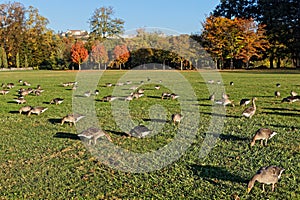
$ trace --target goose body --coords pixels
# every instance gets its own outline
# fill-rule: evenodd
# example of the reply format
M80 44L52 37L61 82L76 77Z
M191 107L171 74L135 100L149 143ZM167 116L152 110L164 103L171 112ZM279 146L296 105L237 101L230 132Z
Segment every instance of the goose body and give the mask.
M113 101L117 99L118 98L110 95L108 96L106 96L102 98L102 101L105 102L109 102Z
M145 95L143 93L135 92L130 95L134 96L132 97L137 99L143 96Z
M88 129L83 131L79 134L78 135L79 137L83 137L88 139L89 141L89 143L90 145L92 140L95 145L97 140L97 139L104 136L111 142L112 142L112 140L110 136L102 130L101 130L97 128L92 127Z
M11 89L15 87L14 83L7 83L6 87L9 89Z
M51 104L59 105L59 104L63 103L64 99L60 98L55 98L51 100L50 103Z
M293 98L294 97L298 95L295 91L291 91L290 94Z
M28 112L28 116L32 115L31 114L31 113L39 115L47 110L49 108L38 106L33 108Z
M106 87L112 87L114 85L111 83L106 83Z
M281 95L279 91L275 91L274 93L275 97L280 97L280 95Z
M209 98L210 101L214 101L215 99L215 93L214 93L210 95Z
M133 95L130 95L126 97L125 100L125 101L129 101L133 100L134 96L133 98Z
M178 125L181 121L183 117L182 115L177 113L178 114L173 114L172 116L172 120L175 125L177 123Z
M240 104L240 106L244 106L248 105L251 101L250 99L241 99Z
M283 103L284 102L292 103L298 101L300 101L300 96L289 96L285 98L283 98L281 102Z
M75 127L76 126L76 122L77 122L81 119L85 117L84 115L76 114L68 114L67 116L63 117L61 121L61 125L62 125L66 122L70 123L70 125L71 127L73 123Z
M230 86L233 86L234 84L234 82L232 80L230 83Z
M17 98L19 99L13 99L19 104L25 104L27 101L22 97Z
M251 144L250 142L250 146L254 146L256 141L257 140L261 140L261 145L263 145L263 141L265 141L265 146L267 145L267 141L277 134L277 133L267 128L260 128L256 133L252 139Z
M161 98L163 99L172 97L171 96L171 94L167 92L163 92L165 93L162 93Z
M179 98L180 96L174 93L173 92L170 96L170 98L174 100L175 99Z
M255 102L257 99L255 96L252 100L252 106L251 106L247 108L242 112L242 116L244 116L248 118L250 118L255 114L256 110L256 106Z
M156 90L159 90L160 88L159 84L158 86L157 84L155 87Z
M263 188L263 192L265 191L264 184L268 184L266 185L272 184L272 191L274 191L275 185L281 177L282 174L285 169L280 167L274 166L266 166L268 167L263 167L259 169L249 182L247 192L250 193L250 192L253 187L255 182L257 181L263 184L262 186Z
M5 95L9 93L9 90L0 90L0 93L3 95Z
M19 113L22 114L23 112L27 113L33 108L30 106L23 106L25 107L21 107L19 110Z
M229 99L229 95L225 93L222 93L222 99Z
M130 131L129 135L139 138L141 138L145 137L151 133L151 129L150 131L146 126L142 125L139 125L135 127Z
M228 105L232 105L234 108L235 106L233 102L233 100L227 99L222 99L220 100L215 101L215 104L221 105L225 106L224 107Z
M91 95L91 91L86 91L84 94L85 97L90 97Z

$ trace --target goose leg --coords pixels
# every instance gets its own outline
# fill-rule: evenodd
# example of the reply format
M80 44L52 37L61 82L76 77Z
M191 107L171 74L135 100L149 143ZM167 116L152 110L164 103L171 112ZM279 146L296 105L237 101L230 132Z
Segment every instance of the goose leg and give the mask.
M261 192L265 192L264 184L262 184L263 191Z

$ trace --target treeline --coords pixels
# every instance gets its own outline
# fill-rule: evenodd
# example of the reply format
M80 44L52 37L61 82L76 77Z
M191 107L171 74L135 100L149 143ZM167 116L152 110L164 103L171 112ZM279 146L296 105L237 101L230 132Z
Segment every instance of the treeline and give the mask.
M91 29L88 37L79 37L71 34L63 35L47 28L49 20L40 15L37 9L32 7L26 8L20 3L16 2L4 4L0 4L0 68L25 68L32 67L36 69L127 69L138 67L143 68L149 63L155 63L153 67L184 69L216 68L220 69L229 68L245 68L261 66L275 67L299 67L299 23L293 23L299 19L299 6L295 7L297 1L282 1L279 12L277 6L266 1L229 1L223 0L202 24L202 29L199 34L167 35L159 31L150 31L143 29L138 29L134 34L121 37L124 33L124 21L114 17L113 7L102 7L95 10L89 20ZM293 15L288 14L287 9L293 10Z

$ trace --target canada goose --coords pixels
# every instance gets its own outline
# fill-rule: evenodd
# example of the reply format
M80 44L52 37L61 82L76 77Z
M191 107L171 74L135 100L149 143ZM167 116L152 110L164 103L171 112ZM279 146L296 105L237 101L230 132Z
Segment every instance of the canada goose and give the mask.
M0 90L0 94L5 95L9 93L9 90Z
M117 99L117 97L114 97L110 95L103 97L102 100L104 102L109 102L113 101Z
M294 97L298 95L295 91L292 91L291 90L290 95Z
M33 89L33 92L36 96L40 96L41 93L45 91L42 89L35 89L34 91Z
M123 82L120 82L116 83L116 86L123 86L125 84Z
M95 96L99 95L99 90L97 88L94 92L94 95L97 95Z
M127 86L128 85L132 84L132 81L126 81Z
M49 108L38 106L33 108L28 112L28 116L32 115L31 114L31 113L39 115L47 110Z
M3 89L6 88L6 86L3 82L1 86Z
M263 190L264 193L265 191L264 184L268 184L266 185L272 184L272 192L274 191L275 185L278 181L280 178L282 174L285 169L280 167L274 166L266 166L268 167L263 167L259 169L249 182L248 185L247 192L250 193L250 192L253 187L255 182L257 181L263 184L262 186Z
M64 87L66 87L70 86L69 83L62 83L63 88Z
M280 97L280 92L279 91L275 91L274 96L275 94L276 99L278 97Z
M125 100L125 101L129 101L133 100L134 96L133 98L133 95L130 95L126 97Z
M23 97L19 97L19 98L13 100L15 101L19 104L25 104L27 102Z
M229 99L229 95L223 92L222 95L222 99Z
M277 133L267 128L260 128L256 133L253 138L250 144L250 146L254 146L255 145L255 141L257 140L261 140L261 145L263 145L263 140L265 140L265 146L267 146L267 142L269 138L270 139L277 134Z
M19 110L19 113L22 114L24 112L28 113L32 108L31 106L23 106L25 107L21 107Z
M6 87L9 89L11 89L15 87L14 83L7 83Z
M277 82L276 87L281 87L281 85L282 84L278 83Z
M183 118L184 117L180 114L176 113L177 114L172 114L172 120L175 125L180 123Z
M41 85L37 85L37 89L36 87L37 90L42 90Z
M208 80L207 83L212 84L214 83L214 80Z
M240 102L240 106L244 106L248 105L251 101L250 99L242 99Z
M83 131L79 134L78 135L79 137L83 137L89 139L89 144L91 144L92 139L95 146L96 144L97 139L104 136L111 142L112 142L112 140L110 136L102 130L101 130L97 128L92 127L88 129Z
M91 95L91 91L86 91L84 94L85 97L90 97Z
M285 98L283 98L281 102L283 103L284 102L292 103L298 101L300 101L300 96L289 96Z
M141 81L140 82L141 85L144 84L144 81L143 80Z
M159 84L158 86L157 84L155 87L156 90L159 90L160 88Z
M151 80L148 76L147 79L148 82L151 81Z
M106 83L106 87L112 87L114 85L111 83Z
M145 90L141 88L142 89L140 89L136 92L140 93L144 93Z
M230 83L230 86L233 86L234 84L234 82L232 80Z
M219 81L218 79L217 84L220 85L221 83L220 79Z
M29 82L25 81L23 83L24 86L31 86L31 84Z
M214 101L215 99L215 93L214 93L210 95L208 99L211 101Z
M161 99L162 98L163 99L172 97L171 96L171 94L167 92L162 93Z
M55 98L51 100L50 103L51 104L59 105L59 104L63 103L64 99L60 98Z
M138 88L138 86L133 86L128 89L133 90L139 89Z
M255 101L258 99L255 97L253 98L252 99L252 106L251 106L247 108L242 112L242 116L244 116L250 118L255 114L256 110L256 106Z
M129 135L134 137L141 138L145 137L151 133L152 131L147 128L147 127L143 125L139 125L135 127L130 131Z
M22 83L23 81L24 80L20 79L19 78L18 83Z
M73 85L72 88L72 90L76 90L78 86L77 85Z
M180 96L174 93L173 92L170 96L170 98L174 100L175 99L179 98Z
M62 125L66 122L69 122L70 124L71 127L73 122L74 126L76 126L76 122L77 122L81 119L85 117L84 115L76 114L68 114L67 116L63 117L61 121L61 125Z
M223 99L215 101L215 104L221 105L225 106L224 107L228 105L232 105L232 107L236 107L235 106L233 102L235 100L226 99Z
M132 97L137 99L143 96L145 95L142 93L135 92L130 95L134 96Z

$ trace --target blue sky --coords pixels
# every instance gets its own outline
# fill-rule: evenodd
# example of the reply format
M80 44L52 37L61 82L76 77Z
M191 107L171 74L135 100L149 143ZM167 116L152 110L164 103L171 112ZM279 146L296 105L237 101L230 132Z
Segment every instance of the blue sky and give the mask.
M43 0L19 0L25 7L32 6L38 9L40 14L48 19L51 23L47 26L56 31L65 31L69 29L81 29L90 31L88 20L92 15L95 9L104 6L113 6L115 13L115 17L123 19L125 22L125 31L133 30L139 28L155 27L165 29L170 29L180 33L187 33L187 34L199 32L201 29L201 24L213 9L219 4L219 0L186 0L182 1L160 0L84 0L51 0L47 1Z

